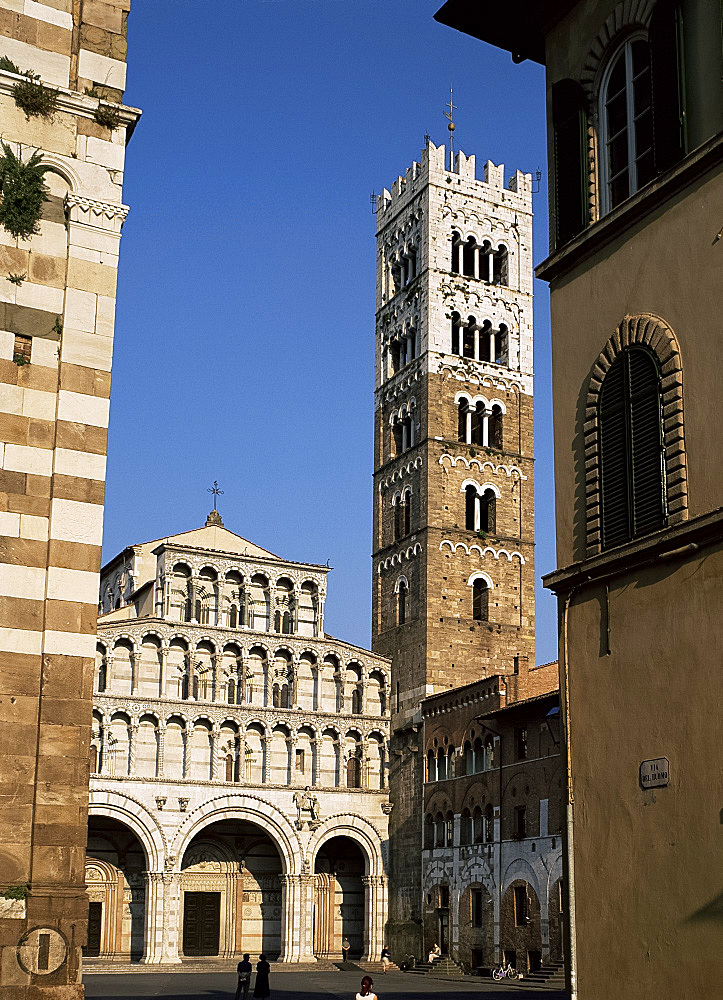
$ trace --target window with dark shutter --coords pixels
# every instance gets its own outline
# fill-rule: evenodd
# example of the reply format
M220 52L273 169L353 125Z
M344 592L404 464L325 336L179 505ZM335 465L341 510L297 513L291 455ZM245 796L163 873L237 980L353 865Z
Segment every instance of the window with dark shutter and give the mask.
M605 376L600 394L599 433L601 480L600 487L603 548L608 548L660 529L665 523L665 476L661 418L660 377L657 362L649 349L637 346L628 348L620 354Z
M586 193L587 187L585 122L585 95L581 86L574 81L567 79L554 84L552 88L552 114L554 141L554 196L556 245L561 247L584 229L586 221Z
M649 32L652 87L653 134L655 168L659 173L676 164L684 155L686 146L685 121L684 78L682 60L682 16L680 6L672 0L658 0L652 15Z

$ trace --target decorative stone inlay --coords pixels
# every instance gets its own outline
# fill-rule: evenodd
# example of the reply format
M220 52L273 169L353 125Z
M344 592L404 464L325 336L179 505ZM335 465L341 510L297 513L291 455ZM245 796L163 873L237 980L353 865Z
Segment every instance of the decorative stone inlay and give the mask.
M518 557L522 565L526 565L526 561L522 553L517 550L510 551L504 548L495 549L491 546L482 547L476 544L468 545L463 542L454 542L448 539L443 539L439 546L440 552L446 545L453 553L460 549L470 556L475 551L482 559L485 555L490 554L497 560L502 556L506 557L508 562L512 561L514 557Z
M465 468L470 469L476 466L480 473L488 469L496 475L503 471L508 478L514 475L523 480L529 479L516 464L496 464L492 461L488 459L468 458L462 455L454 456L448 453L444 453L438 460L440 465L444 465L444 460L448 460L450 468L454 468L458 464L462 464Z

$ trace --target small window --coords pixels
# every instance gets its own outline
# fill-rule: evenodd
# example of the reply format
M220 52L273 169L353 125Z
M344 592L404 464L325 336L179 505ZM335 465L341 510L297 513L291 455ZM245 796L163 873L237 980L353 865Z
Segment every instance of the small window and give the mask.
M91 746L90 751L90 773L94 774L98 772L98 748L95 746Z
M361 763L358 757L352 755L347 762L347 788L357 788L361 787Z
M295 769L297 772L304 773L305 769L305 749L296 749L295 754Z
M527 727L519 727L515 729L515 752L517 760L521 760L526 758L528 753L527 742Z
M450 897L449 896L449 887L443 884L440 888L440 908L449 908Z
M526 926L529 922L527 893L526 886L514 886L514 896L515 926Z
M473 620L478 621L488 621L489 615L489 589L486 582L482 579L476 579L473 584Z
M225 778L226 782L233 782L233 756L229 754L225 759Z
M16 334L14 338L13 355L13 361L19 365L30 363L32 350L32 338L28 336Z
M527 835L526 818L526 806L520 806L515 809L514 816L514 839L519 840L525 839Z
M484 903L484 896L481 889L471 889L471 916L472 926L478 928L483 927Z

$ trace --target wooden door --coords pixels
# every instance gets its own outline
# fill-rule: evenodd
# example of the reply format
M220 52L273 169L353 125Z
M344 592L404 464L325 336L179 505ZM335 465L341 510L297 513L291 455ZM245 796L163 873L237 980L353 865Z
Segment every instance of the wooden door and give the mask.
M183 954L187 956L217 955L219 950L220 912L220 892L184 892Z
M102 902L89 902L88 929L88 937L87 944L83 949L84 955L91 957L100 955L101 941L102 907Z

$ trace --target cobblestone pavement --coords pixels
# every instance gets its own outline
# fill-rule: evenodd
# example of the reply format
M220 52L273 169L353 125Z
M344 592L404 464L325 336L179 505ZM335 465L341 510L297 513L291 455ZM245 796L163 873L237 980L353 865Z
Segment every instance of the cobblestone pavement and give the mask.
M140 1000L150 1000L157 997L177 997L186 1000L233 1000L236 984L235 975L224 972L174 973L147 973L135 972L122 974L92 974L85 977L86 997L113 1000L130 997ZM442 996L447 1000L464 1000L476 996L501 1000L511 1000L515 995L521 1000L567 1000L564 993L551 990L493 983L489 980L447 981L390 971L387 975L374 975L375 988L380 1000L409 1000L414 997ZM353 1000L360 984L362 970L333 972L271 973L271 1000Z

